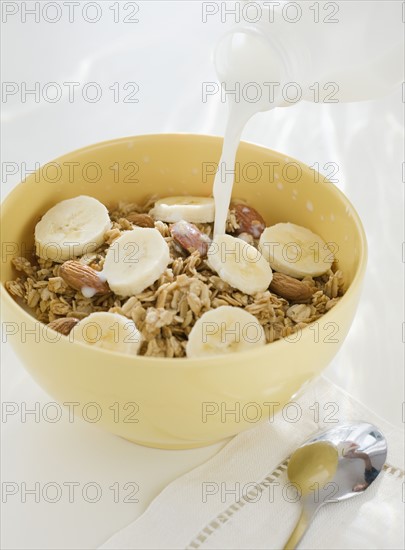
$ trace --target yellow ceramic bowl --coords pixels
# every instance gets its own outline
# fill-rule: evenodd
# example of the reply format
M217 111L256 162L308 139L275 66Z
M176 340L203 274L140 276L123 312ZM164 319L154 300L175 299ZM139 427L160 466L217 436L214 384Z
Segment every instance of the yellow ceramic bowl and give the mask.
M60 403L77 402L76 413L118 435L141 444L164 448L191 448L205 445L250 428L284 405L303 384L323 369L337 352L347 333L356 310L366 265L366 240L359 217L347 199L337 188L307 166L268 149L242 142L239 148L234 196L244 198L263 215L268 225L288 221L305 226L322 236L325 241L337 243L337 258L347 277L348 289L343 299L314 325L289 340L283 340L243 353L214 358L176 359L133 357L72 343L64 336L56 342L49 341L48 331L12 299L2 285L2 311L8 339L34 379ZM22 254L33 247L33 228L41 216L58 201L82 194L92 195L107 205L120 201L140 201L152 193L164 196L179 194L211 195L214 167L220 157L222 138L201 135L167 135L163 134L124 138L90 146L66 155L47 165L21 183L11 192L2 205L2 283L15 276L10 261L12 256Z

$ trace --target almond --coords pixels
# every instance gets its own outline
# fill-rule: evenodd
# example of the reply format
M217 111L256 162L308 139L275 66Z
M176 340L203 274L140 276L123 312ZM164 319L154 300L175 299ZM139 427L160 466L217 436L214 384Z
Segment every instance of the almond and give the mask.
M68 335L73 328L79 321L79 319L72 317L63 317L65 318L60 318L50 322L47 326L52 329L64 335Z
M147 214L134 212L130 212L126 217L126 219L134 225L145 228L154 228L154 221L152 217Z
M197 250L200 254L201 257L206 256L211 240L207 235L203 233L193 224L183 220L182 220L175 223L170 226L170 232L175 242L188 252L191 253Z
M243 203L233 203L231 207L234 211L236 220L239 226L239 228L235 230L235 234L238 235L241 233L247 233L251 235L256 239L259 239L261 234L266 227L266 223L260 214L253 208Z
M276 272L273 273L273 278L270 285L270 291L290 301L297 302L305 302L309 300L315 291L315 288L304 282L284 274Z
M76 290L81 291L85 297L89 298L97 294L100 295L108 294L110 291L108 284L100 278L99 273L90 267L77 261L71 260L63 263L60 268L59 273L60 275L68 285Z

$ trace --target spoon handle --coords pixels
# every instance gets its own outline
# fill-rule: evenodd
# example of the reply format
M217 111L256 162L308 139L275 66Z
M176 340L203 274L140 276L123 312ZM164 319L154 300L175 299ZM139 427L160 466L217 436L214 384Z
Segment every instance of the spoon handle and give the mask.
M305 517L303 511L300 517L283 550L294 550L297 546L308 526L308 523Z
M317 511L321 506L308 508L304 506L299 519L296 525L287 542L284 547L284 550L295 550L297 547L312 520L313 517Z

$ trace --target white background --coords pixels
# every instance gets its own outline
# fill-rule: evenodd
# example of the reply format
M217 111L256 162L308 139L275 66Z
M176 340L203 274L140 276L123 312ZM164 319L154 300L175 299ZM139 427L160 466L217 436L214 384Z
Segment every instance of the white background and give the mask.
M129 135L166 132L191 132L223 135L227 110L217 96L203 104L201 97L202 82L216 81L211 59L212 47L233 19L228 18L225 25L214 15L205 25L201 20L201 5L199 1L169 2L140 3L139 23L121 22L132 11L121 3L120 22L115 23L110 1L98 3L104 7L100 21L92 25L84 20L80 5L71 24L66 7L59 23L34 22L32 16L22 23L20 10L3 24L3 81L31 86L40 81L41 91L47 82L79 82L74 103L65 96L54 104L41 99L38 104L29 96L24 104L20 93L2 99L3 135L2 157L3 163L17 163L19 172L10 176L3 173L2 192L5 196L22 177L21 162L29 169L75 149L99 141ZM368 236L369 263L361 302L351 330L339 354L326 371L330 378L387 420L401 427L404 392L402 326L403 320L402 249L403 233L403 105L400 89L383 99L356 104L320 105L306 103L253 117L242 138L281 151L308 164L332 162L339 164L338 184L358 210ZM55 425L30 415L24 423L18 413L2 422L2 481L18 483L19 492L2 505L2 548L93 548L142 512L153 497L171 480L212 456L224 444L193 451L167 451L143 448L121 440L79 420L69 423L66 417ZM52 401L29 377L7 343L2 350L2 400L32 407ZM38 481L41 489L49 482L58 482L63 490L60 501L52 505L41 496L38 504L32 495L22 502L21 483L30 488ZM115 103L109 85L130 82L139 83L138 103ZM130 490L122 491L116 504L111 484L138 483L138 503L122 502ZM104 97L92 104L82 99L82 86L91 80L100 83ZM103 494L97 503L86 502L82 495L83 486L91 481L98 484ZM62 483L79 482L73 504L69 502L68 487Z

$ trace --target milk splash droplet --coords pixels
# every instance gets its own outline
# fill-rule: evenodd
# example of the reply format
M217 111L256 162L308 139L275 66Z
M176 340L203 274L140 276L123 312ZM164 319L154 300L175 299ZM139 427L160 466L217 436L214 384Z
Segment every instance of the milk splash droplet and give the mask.
M93 288L87 286L83 286L81 290L82 293L85 298L91 298L95 295L97 291Z
M107 280L106 276L105 275L102 271L98 272L97 271L97 275L100 281L102 282L106 282Z

